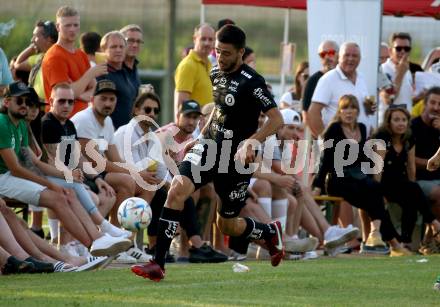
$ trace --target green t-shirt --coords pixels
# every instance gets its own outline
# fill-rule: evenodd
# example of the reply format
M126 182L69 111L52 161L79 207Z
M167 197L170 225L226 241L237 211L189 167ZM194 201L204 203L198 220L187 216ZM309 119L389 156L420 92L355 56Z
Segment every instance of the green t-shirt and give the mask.
M11 148L14 150L19 160L23 160L20 150L21 147L28 147L28 136L26 124L24 120L20 120L17 126L14 125L7 114L0 114L0 149ZM8 169L0 155L0 174L7 173Z

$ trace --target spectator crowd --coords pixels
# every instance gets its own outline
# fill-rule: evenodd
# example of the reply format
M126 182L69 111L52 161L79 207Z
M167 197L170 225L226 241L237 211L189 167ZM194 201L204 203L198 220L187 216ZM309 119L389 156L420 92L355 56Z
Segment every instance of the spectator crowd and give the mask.
M146 39L143 29L134 23L109 33L81 32L80 13L72 7L62 6L56 13L55 21L37 21L30 36L30 44L9 62L0 47L0 265L2 274L68 272L90 270L106 267L112 262L129 264L149 261L154 255L160 215L173 177L178 175L178 164L191 158L187 146L197 141L204 126L221 110L214 102L210 71L217 65L215 51L216 31L234 21L227 19L220 20L216 28L206 23L196 26L192 35L192 44L182 52L182 58L175 71L173 122L158 126L158 119L162 108L160 97L149 84L141 84L138 56ZM286 260L314 259L323 255L334 256L343 253L407 256L416 253L426 255L440 253L440 164L429 160L440 149L440 82L424 86L417 85L418 76L440 80L440 54L434 52L424 68L409 60L413 38L407 33L393 33L389 41L380 45L377 92L368 92L366 81L358 67L362 60L361 49L355 42L322 41L315 53L321 62L321 69L310 76L308 62L299 63L295 74L293 87L277 101L285 124L257 148L256 165L248 190L233 192L248 197L240 216L252 218L264 224L277 220L282 223ZM166 257L167 262L209 263L271 258L263 246L238 238L226 238L216 226L217 208L222 205L212 183L207 183L185 201L179 228ZM118 206L129 197L140 197L150 204L153 215L144 240L143 232L135 233L121 228L117 218ZM31 213L30 223L19 218L12 209L17 202L27 204ZM244 51L242 64L256 70L257 56L248 45ZM333 213L328 219L321 209L322 200ZM259 128L264 124L266 114L260 113ZM42 231L47 222L49 233Z

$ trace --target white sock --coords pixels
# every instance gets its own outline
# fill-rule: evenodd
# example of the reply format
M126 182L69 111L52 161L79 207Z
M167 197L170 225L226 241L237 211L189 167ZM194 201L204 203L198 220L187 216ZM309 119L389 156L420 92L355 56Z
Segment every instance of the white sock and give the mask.
M51 239L54 239L59 237L59 220L57 219L50 219L49 217L48 222L50 231Z
M106 220L102 220L104 221L99 225L100 230L104 233L106 233L112 236L119 237L119 236L123 236L126 232L123 230L113 225Z
M272 212L271 210L273 220L278 220L281 222L283 230L285 230L287 217L288 201L287 197L284 199L273 200L272 203Z
M261 197L257 199L257 202L261 205L270 218L272 217L272 199L269 197Z

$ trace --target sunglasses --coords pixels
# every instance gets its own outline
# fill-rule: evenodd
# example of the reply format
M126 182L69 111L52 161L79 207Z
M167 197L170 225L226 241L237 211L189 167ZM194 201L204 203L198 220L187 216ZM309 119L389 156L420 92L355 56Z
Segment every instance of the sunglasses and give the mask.
M328 49L330 50L320 52L319 54L318 52L319 55L322 59L326 57L327 55L330 56L334 56L336 54L336 50L332 49Z
M161 109L157 108L146 107L145 106L144 111L146 114L150 114L153 111L155 115L159 114L160 110Z
M126 38L126 42L132 44L136 43L142 45L140 44L144 44L144 41L140 39Z
M394 49L398 52L405 51L406 53L410 52L412 48L409 46L395 46Z
M18 97L16 97L16 103L19 107L20 106L24 104L29 107L33 105L33 104L28 97L22 96Z
M407 108L406 104L391 104L389 107L389 109L405 109Z
M59 104L63 105L67 103L70 105L73 105L74 104L74 100L72 99L58 99L56 100Z

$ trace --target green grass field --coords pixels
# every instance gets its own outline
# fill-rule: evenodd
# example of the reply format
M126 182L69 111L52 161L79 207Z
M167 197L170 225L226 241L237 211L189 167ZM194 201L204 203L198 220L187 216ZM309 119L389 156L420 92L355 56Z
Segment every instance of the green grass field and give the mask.
M261 262L251 261L244 262L251 270L246 273L232 273L232 262L220 264L180 264L167 266L167 278L158 284L133 275L128 268L114 269L92 272L43 275L0 276L0 306L139 306L143 305L166 306L397 306L440 306L440 292L432 290L433 284L440 271L440 256L425 257L428 263L415 262L422 257L386 258L357 257L341 258L323 258L311 261L286 261L276 268L272 268L268 261Z

